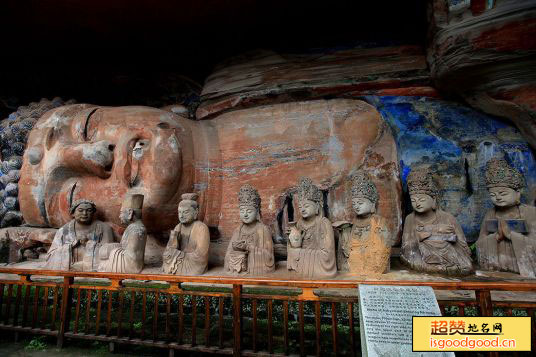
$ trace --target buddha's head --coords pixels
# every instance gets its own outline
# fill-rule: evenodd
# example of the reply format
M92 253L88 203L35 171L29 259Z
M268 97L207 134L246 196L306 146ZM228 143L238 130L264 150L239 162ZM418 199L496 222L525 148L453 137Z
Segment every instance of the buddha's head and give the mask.
M88 225L92 223L96 212L96 208L95 203L89 200L81 199L74 202L70 210L72 218L79 224Z
M178 206L178 214L179 222L183 224L190 224L195 221L198 217L199 207L197 201L198 196L194 193L187 193L182 195L182 199Z
M142 216L142 211L144 199L144 196L140 194L131 194L133 195L128 195L122 203L119 215L120 222L123 226L127 226L131 223L137 220L141 220Z
M437 198L438 192L437 185L431 172L423 168L416 168L411 171L407 179L407 183L413 210L418 214L426 213L437 208Z
M321 190L313 184L310 178L301 178L297 190L298 204L298 208L300 212L302 218L306 220L316 216L321 215L323 206L323 194Z
M245 224L248 225L255 222L260 220L260 209L261 199L259 194L255 188L248 184L241 186L238 194L239 212L241 221Z
M499 208L506 208L519 205L521 201L521 190L524 186L524 182L523 177L518 170L508 165L508 164L505 160L493 159L487 163L485 176L486 180L486 185L492 201L495 206Z
M365 171L358 171L352 178L352 190L351 188L352 206L354 211L358 217L363 217L375 213L377 204L379 197L377 189L375 185Z
M83 104L58 107L44 114L34 126L29 136L23 162L19 195L21 210L27 224L58 227L68 220L69 207L80 197L92 200L105 220L120 225L119 216L123 197L134 194L142 194L145 198L143 210L145 222L149 231L172 226L176 218L173 213L182 191L186 191L192 184L193 175L191 130L187 120L169 112L147 107L101 107Z

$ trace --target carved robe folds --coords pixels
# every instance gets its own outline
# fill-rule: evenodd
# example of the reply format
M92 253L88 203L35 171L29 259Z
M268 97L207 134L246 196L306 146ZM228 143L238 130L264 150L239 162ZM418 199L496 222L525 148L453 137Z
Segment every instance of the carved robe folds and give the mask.
M294 248L289 244L287 250L287 267L289 271L293 271L301 277L306 278L327 278L335 276L337 272L336 267L335 245L333 229L330 220L324 217L316 216L312 224L306 226L302 220L298 220L297 227L301 233L302 239L301 248Z
M452 275L466 275L473 272L470 250L466 242L463 231L460 226L452 215L437 208L435 220L424 225L419 224L415 217L415 212L408 215L406 219L403 234L401 252L401 260L414 270L432 273L442 273ZM454 226L454 234L445 235L436 230L443 224Z
M113 243L113 234L111 228L106 223L99 221L94 221L92 225L92 232L83 236L77 236L75 219L71 221L59 229L56 233L51 246L48 252L44 269L57 270L70 270L71 268L76 270L91 271L96 271L99 263L99 250L102 245L108 243ZM79 244L73 247L74 243L78 240Z
M389 244L389 233L385 219L378 215L374 214L370 218L369 224L365 226L359 226L357 218L353 221L351 226L343 229L340 235L338 255L339 268L341 271L356 274L381 274L389 271L389 263L391 248Z
M120 243L108 244L101 248L101 258L104 260L107 255L108 257L107 261L103 261L98 270L102 271L120 273L140 273L144 265L144 257L147 233L145 227L140 221L136 221L128 226L124 232Z
M183 224L179 224L171 232L169 240L163 255L163 271L168 274L187 275L200 275L207 271L208 264L208 260L210 239L208 227L201 221L196 221L192 223L191 231L187 234L184 234Z
M236 273L247 272L248 274L257 276L274 271L275 267L273 248L272 234L267 226L260 222L258 222L246 232L245 224L240 224L240 227L234 231L225 256L225 267L226 271L231 271ZM241 249L236 249L239 245Z
M485 216L477 243L477 254L480 267L485 270L490 270L507 271L519 274L524 277L536 278L536 207L520 204L519 207L519 215L526 225L527 234L516 232L511 229L510 239L506 238L497 242L497 233L488 231L488 222L497 220L495 208L491 209Z

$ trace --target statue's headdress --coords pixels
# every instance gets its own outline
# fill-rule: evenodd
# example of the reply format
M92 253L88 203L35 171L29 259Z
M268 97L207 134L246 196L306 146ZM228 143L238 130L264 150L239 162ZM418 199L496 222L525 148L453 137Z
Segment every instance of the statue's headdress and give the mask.
M485 173L486 185L488 188L495 187L508 187L513 189L517 191L524 187L524 179L521 173L516 169L510 166L505 160L501 159L491 159L487 164Z
M407 184L410 195L419 194L426 194L434 198L438 196L438 191L437 184L432 174L429 170L422 168L416 168L411 170L411 171L407 178Z
M244 205L249 206L253 206L257 209L260 209L261 199L259 194L257 190L252 186L248 184L244 184L240 189L238 194L238 198L239 206L243 206Z
M309 200L315 202L321 206L323 206L323 194L321 190L313 184L311 178L304 177L300 179L297 189L298 199L301 200Z
M141 210L143 205L144 197L142 194L130 194L132 195L127 195L124 200L122 206L123 208L127 208L135 210Z
M181 200L179 204L189 204L196 209L198 208L198 201L197 203L198 195L195 193L185 193L181 195Z
M70 208L70 213L73 214L77 207L81 205L82 204L87 204L91 205L94 211L96 211L96 205L93 201L85 199L79 199L72 204Z
M378 192L376 186L371 180L368 174L364 171L360 170L356 174L352 176L352 181L351 194L352 198L358 198L363 197L368 199L374 204L376 204L379 198Z

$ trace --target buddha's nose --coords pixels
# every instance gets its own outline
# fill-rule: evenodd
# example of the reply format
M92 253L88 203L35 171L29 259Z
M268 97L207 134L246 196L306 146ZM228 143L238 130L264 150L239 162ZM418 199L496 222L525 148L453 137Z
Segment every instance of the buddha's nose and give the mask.
M114 160L114 153L115 145L106 140L96 142L71 145L64 145L59 151L58 159L60 160L60 166L68 168L77 172L81 172L93 174L102 178L106 178L110 176Z

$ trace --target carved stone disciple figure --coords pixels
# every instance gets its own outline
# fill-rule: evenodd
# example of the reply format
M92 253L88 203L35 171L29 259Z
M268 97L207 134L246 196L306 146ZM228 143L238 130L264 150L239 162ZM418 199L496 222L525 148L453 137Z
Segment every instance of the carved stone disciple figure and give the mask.
M289 243L287 249L287 266L288 270L304 278L327 278L335 276L337 272L334 235L333 228L331 223L328 218L323 217L323 195L320 189L315 186L309 178L302 178L299 183L297 193L299 210L301 217L296 224L296 226L291 228L289 236Z
M275 265L272 236L270 229L260 221L260 211L261 199L256 189L250 185L246 184L240 188L238 196L239 210L241 223L239 227L234 231L227 250L225 258L225 270L234 273L247 273L251 275L262 275L266 273L274 271Z
M437 208L437 198L438 192L436 183L431 173L424 169L415 169L410 172L407 180L411 203L414 211L406 217L403 233L401 252L401 260L414 270L432 273L442 273L450 275L466 275L473 272L470 250L466 242L463 231L454 217L450 214Z
M141 219L144 196L140 194L133 194L126 197L121 207L120 214L120 220L123 226L127 226L122 236L120 243L107 244L101 248L101 256L102 262L99 268L100 271L120 273L140 273L144 266L144 257L147 234L146 229Z
M351 190L352 204L356 216L351 225L345 224L341 226L339 243L338 256L339 270L357 274L381 274L389 271L389 262L391 250L389 238L389 232L386 220L376 213L376 206L379 199L377 188L365 171L360 171L352 177L352 186Z
M113 243L113 233L111 227L107 224L98 220L94 219L96 211L96 205L90 200L81 199L73 203L70 210L73 219L57 231L47 255L46 262L44 268L54 270L71 270L96 271L98 266L99 249L102 244Z
M494 207L485 215L477 244L477 254L480 267L486 270L496 270L517 273L524 277L536 278L536 207L531 206L520 203L521 195L520 191L524 186L524 179L519 171L511 167L503 160L493 159L488 162L485 175L486 183Z
M198 217L199 207L197 201L198 196L194 193L186 193L181 196L182 199L178 206L178 212L179 224L171 231L169 240L163 255L163 271L168 274L187 275L200 275L207 271L209 254L210 237L207 225L197 219Z

